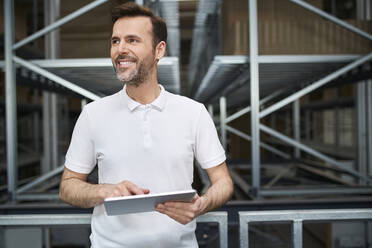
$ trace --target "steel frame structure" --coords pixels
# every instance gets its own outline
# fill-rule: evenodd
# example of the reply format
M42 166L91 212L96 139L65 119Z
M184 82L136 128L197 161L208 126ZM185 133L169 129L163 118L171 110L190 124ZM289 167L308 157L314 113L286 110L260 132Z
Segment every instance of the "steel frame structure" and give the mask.
M90 225L91 221L91 214L28 214L26 215L0 215L0 226L29 226L46 227L51 226L74 225ZM197 223L218 223L219 235L219 243L221 248L228 248L228 217L227 212L219 211L217 212L210 212L203 215L197 217L196 220Z
M337 210L300 210L292 211L261 211L243 212L239 212L240 236L240 248L249 248L249 224L257 222L259 223L266 222L291 222L292 226L292 247L297 248L302 248L303 236L303 222L314 221L328 221L353 220L364 221L372 219L372 209L341 209Z
M283 63L283 59L287 56L262 56L258 55L257 10L257 0L249 0L250 50L249 64L250 62L250 97L251 105L227 117L226 99L223 95L220 99L220 121L221 139L222 143L226 148L226 130L252 142L251 150L252 158L252 190L253 196L287 194L285 191L267 191L263 194L260 193L261 188L260 179L260 146L270 151L279 156L287 158L288 155L270 146L260 142L260 130L283 141L291 145L295 148L294 158L300 158L300 150L316 157L358 178L366 184L372 184L372 178L368 175L354 170L347 164L340 162L305 145L300 142L299 132L300 128L299 111L299 98L321 87L347 72L367 62L372 60L372 52L366 55L358 58L351 63L337 70L325 77L315 82L285 98L260 111L259 106L267 99L259 100L259 76L258 65L264 63ZM260 119L276 111L289 103L294 103L294 139L280 133L260 123ZM328 14L320 10L301 0L288 0L315 13L341 26L372 41L372 35L371 35ZM252 137L227 125L231 121L251 111L251 133ZM211 68L205 76L195 96L197 98L201 96L201 91L205 88L209 78L214 74L218 67ZM233 56L230 63L237 63L240 59L240 63L248 62L248 58L244 56ZM368 103L372 98L372 92L368 90ZM287 60L290 59L298 60L299 58L295 56L288 56ZM312 60L313 56L308 56L307 60ZM368 134L372 132L370 123ZM311 194L311 189L303 192ZM271 100L276 96L267 96ZM371 113L369 113L367 118L371 119ZM358 193L357 189L352 192ZM372 142L368 148L372 147ZM370 107L367 111L371 112Z
M20 66L41 76L74 92L88 99L96 100L102 97L77 85L55 74L50 72L44 68L69 66L67 67L96 67L94 66L112 67L110 59L53 59L45 60L27 61L15 55L15 50L41 37L50 33L65 24L73 20L95 8L107 2L109 0L95 0L66 16L50 24L26 38L16 43L14 41L14 1L10 0L4 0L4 7L5 29L5 43L4 50L5 58L4 62L0 62L0 67L4 68L6 78L5 82L6 102L6 145L7 155L6 159L7 163L8 193L8 200L13 202L19 199L32 199L30 195L19 195L53 177L63 171L63 165L55 168L29 183L17 189L17 180L18 176L17 171L17 138L16 93L15 68ZM161 65L177 65L173 68L176 72L175 78L176 84L179 84L179 76L178 58L174 57L166 57L158 63ZM56 199L54 194L34 195L37 199ZM140 0L135 0L139 5L144 3ZM84 105L85 99L82 99L82 106Z

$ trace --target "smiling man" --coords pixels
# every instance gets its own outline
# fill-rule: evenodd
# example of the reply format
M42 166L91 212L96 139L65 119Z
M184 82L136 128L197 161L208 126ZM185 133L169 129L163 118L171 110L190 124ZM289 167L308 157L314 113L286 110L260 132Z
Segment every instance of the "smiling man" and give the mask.
M75 126L70 145L66 157L65 167L60 186L60 198L72 205L82 207L93 207L91 243L93 248L108 247L157 247L161 248L188 247L198 247L195 236L196 217L222 205L231 197L233 185L225 163L225 153L220 143L213 123L204 106L190 99L167 92L157 81L157 63L164 56L166 48L167 31L165 22L159 17L154 16L150 10L132 3L128 3L115 7L112 12L113 26L111 41L111 59L118 79L124 83L124 88L116 94L100 99L85 106ZM195 197L191 203L167 202L156 207L156 211L136 214L129 214L118 216L107 216L102 203L106 197L125 196L138 194L157 193L191 189L193 180L193 168L194 158L206 170L211 182L211 186L204 195ZM87 183L87 175L98 165L99 184Z

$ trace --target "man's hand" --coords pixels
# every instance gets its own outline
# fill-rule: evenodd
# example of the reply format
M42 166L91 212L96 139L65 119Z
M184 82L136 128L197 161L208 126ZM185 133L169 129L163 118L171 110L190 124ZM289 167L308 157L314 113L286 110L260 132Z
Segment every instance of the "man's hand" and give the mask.
M163 214L165 214L176 221L184 225L190 222L195 218L203 213L203 212L206 207L206 199L203 197L199 197L197 194L193 199L191 203L179 202L167 202L162 204L158 204L155 209L157 211Z
M98 193L102 200L102 202L105 198L112 197L116 197L134 195L147 194L150 192L149 189L146 189L140 188L136 185L130 182L125 180L117 184L101 184Z

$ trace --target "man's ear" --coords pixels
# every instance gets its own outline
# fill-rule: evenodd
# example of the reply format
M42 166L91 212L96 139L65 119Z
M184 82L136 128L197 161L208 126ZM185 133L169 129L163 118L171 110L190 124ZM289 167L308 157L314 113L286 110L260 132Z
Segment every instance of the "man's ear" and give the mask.
M165 56L166 48L166 43L163 41L161 41L157 44L155 52L156 60L160 60L161 58Z

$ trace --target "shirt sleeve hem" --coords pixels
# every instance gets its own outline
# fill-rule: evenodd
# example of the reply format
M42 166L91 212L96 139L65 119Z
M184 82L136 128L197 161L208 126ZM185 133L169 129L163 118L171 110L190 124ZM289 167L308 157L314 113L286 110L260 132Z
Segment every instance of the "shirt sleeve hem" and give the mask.
M210 160L203 162L199 162L200 166L204 169L208 169L219 165L225 161L226 161L226 158L225 153L223 153L214 158Z
M76 163L70 162L71 161L66 161L65 163L65 167L70 170L78 173L84 174L88 174L94 169L92 168L86 168L86 166Z

